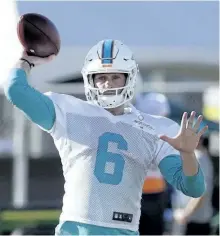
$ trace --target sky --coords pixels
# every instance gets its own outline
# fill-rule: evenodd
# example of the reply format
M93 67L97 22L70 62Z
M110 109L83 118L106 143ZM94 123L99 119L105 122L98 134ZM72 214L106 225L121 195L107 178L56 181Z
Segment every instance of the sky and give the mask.
M25 13L34 12L42 14L51 19L57 27L60 33L62 41L62 46L78 45L83 46L93 45L98 41L107 38L118 39L129 45L142 46L159 46L164 47L168 46L183 47L200 47L214 50L218 50L219 39L218 38L218 20L219 14L218 1L190 1L180 2L176 1L164 2L142 2L90 2L80 1L82 2L70 1L18 1L17 6L20 15Z

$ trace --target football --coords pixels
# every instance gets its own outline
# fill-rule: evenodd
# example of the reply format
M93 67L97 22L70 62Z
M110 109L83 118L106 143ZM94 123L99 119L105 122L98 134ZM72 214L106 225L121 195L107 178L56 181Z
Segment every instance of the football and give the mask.
M21 16L17 25L17 31L18 37L21 43L28 54L29 55L31 55L41 57L47 57L53 54L57 55L59 53L60 49L60 36L58 31L56 27L52 21L46 17L42 15L35 13L29 13Z

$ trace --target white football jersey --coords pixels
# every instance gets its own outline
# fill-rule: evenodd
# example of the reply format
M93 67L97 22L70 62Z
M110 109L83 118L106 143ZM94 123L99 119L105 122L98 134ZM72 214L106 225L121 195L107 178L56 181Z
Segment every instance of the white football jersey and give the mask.
M102 108L71 96L67 95L52 93L45 93L51 98L54 103L56 112L56 120L53 127L49 132L53 138L60 155L63 168L63 173L65 181L62 213L60 217L60 221L75 221L99 226L132 230L137 232L139 223L142 188L148 169L152 162L159 163L165 156L172 154L178 154L178 152L167 144L158 138L158 134L166 134L172 137L177 134L179 127L175 122L166 118L159 117L142 114L131 105L131 111L123 115L115 116Z

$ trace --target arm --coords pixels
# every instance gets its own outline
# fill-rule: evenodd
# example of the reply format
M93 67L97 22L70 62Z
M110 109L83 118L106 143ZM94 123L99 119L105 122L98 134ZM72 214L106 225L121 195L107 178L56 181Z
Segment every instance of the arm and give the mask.
M183 166L183 170L185 175L190 176L196 175L196 172L197 174L199 168L199 164L197 160L194 152L190 153L188 153L180 152L180 154L182 158Z
M7 98L11 103L24 112L27 117L33 122L40 126L44 129L49 130L52 128L55 121L55 110L54 105L51 99L30 86L27 81L27 76L30 72L30 68L27 62L23 61L19 61L16 66L16 68L12 69L8 79L4 87L4 91Z
M164 160L160 156L159 166L166 180L179 190L180 190L186 195L191 196L197 198L203 194L205 190L205 185L204 176L200 167L196 159L194 152L199 142L200 138L206 131L208 129L207 125L200 130L199 131L202 120L202 116L199 116L194 125L195 113L196 112L192 112L188 120L186 111L182 116L181 126L176 136L172 137L172 138L162 134L159 138L165 142L161 145L168 148L164 150L162 147ZM175 153L179 152L179 155L172 155L172 152Z
M188 175L188 171L187 170L185 174L183 163L181 156L175 155L170 155L161 160L159 164L159 167L162 174L166 180L168 182L177 189L181 191L186 195L189 196L196 198L200 197L204 192L205 190L205 185L203 173L201 169L198 164L197 174L196 172L194 175Z

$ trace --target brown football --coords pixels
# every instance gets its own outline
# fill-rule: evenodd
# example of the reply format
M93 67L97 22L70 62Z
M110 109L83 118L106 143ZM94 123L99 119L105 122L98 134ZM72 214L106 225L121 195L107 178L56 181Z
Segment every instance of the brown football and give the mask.
M45 57L49 56L53 54L57 55L59 53L60 49L60 36L58 31L56 27L53 22L46 17L42 15L35 13L29 13L21 16L19 21L17 25L17 31L18 37L21 43L29 55L32 55L40 57Z

